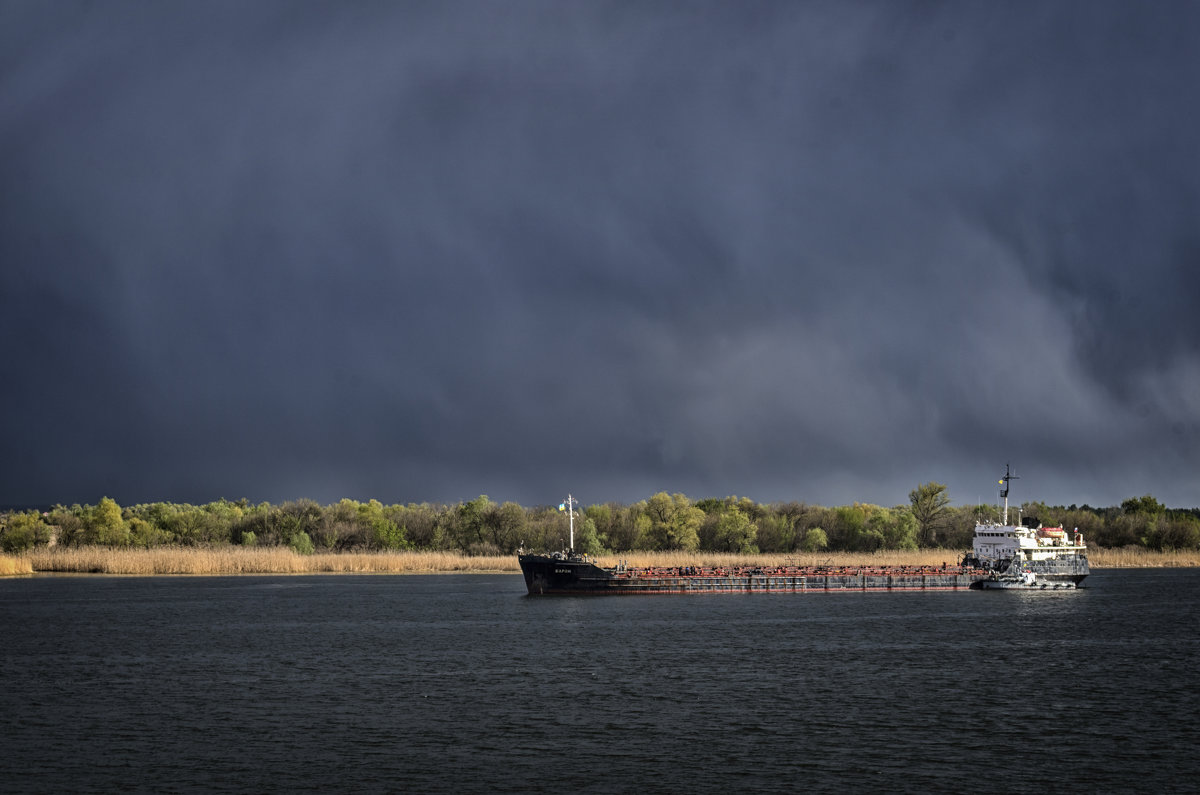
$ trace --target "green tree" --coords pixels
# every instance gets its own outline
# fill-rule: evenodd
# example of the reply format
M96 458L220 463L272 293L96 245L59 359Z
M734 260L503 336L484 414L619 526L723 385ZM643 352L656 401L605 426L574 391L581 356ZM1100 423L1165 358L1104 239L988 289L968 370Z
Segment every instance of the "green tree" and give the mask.
M167 523L167 527L178 543L186 545L206 545L231 541L232 528L219 516L203 508L191 505L175 506L176 511Z
M494 546L503 554L511 554L516 550L526 535L528 524L527 514L524 508L515 502L507 501L497 507L493 506L485 518L485 525Z
M575 527L575 547L578 552L588 555L599 555L603 550L595 524L590 517L585 516L581 519L577 519Z
M138 538L146 538L161 533L164 537L161 543L172 543L174 539L173 521L176 513L176 506L167 503L160 502L134 506L128 510L131 532L138 537L132 542L137 545L142 545ZM140 519L154 528L159 533L152 533L139 525L135 531L134 524L135 519Z
M1159 516L1165 513L1165 507L1152 496L1147 494L1141 497L1127 499L1121 503L1121 510L1126 514L1143 514L1149 516Z
M613 502L600 506L591 506L584 512L596 523L599 540L604 548L614 551L623 551L649 549L650 545L647 536L650 526L650 519L644 514L648 504L643 500L632 505L626 506Z
M525 537L520 540L526 549L552 551L566 549L569 543L568 518L565 513L548 506L540 506L530 512L525 531ZM579 532L579 523L577 515L576 531ZM576 538L577 547L580 539Z
M724 512L718 520L716 530L716 542L720 550L737 553L752 553L758 551L756 545L758 528L747 515L737 508L733 508Z
M948 507L939 531L937 546L950 549L965 549L971 546L975 531L975 527L978 515L972 506L965 506L960 508Z
M447 530L454 545L462 551L491 552L491 549L481 549L485 545L491 546L488 537L486 522L489 513L494 510L494 505L486 495L481 495L475 499L459 505L453 515L448 517Z
M893 508L890 512L893 518L883 530L884 545L889 549L903 549L914 550L918 549L917 538L917 520L913 518L912 511L905 506Z
M818 526L807 530L804 535L801 547L803 551L811 553L825 550L829 545L828 537L824 530Z
M382 505L375 500L363 505L354 500L344 498L337 503L323 508L320 522L309 533L316 547L324 549L339 551L357 548L366 548L371 544L374 534L373 519L383 520Z
M309 555L314 553L315 549L313 542L307 532L302 531L293 535L289 541L289 545L296 553L304 555Z
M1200 547L1200 521L1194 516L1181 512L1171 512L1170 514L1156 515L1139 514L1143 532L1139 540L1142 546L1161 551L1192 550Z
M810 510L806 504L793 501L784 503L776 504L774 508L775 515L779 518L782 536L780 540L780 546L777 551L791 551L797 549L802 545L804 532L808 527L803 523ZM760 536L763 529L760 525ZM760 541L760 549L763 548Z
M698 548L699 542L697 531L704 517L704 512L693 506L688 498L682 494L669 495L663 491L652 496L647 503L646 514L650 521L649 536L655 550L677 550L694 551Z
M1064 528L1069 532L1077 530L1084 535L1085 542L1095 541L1095 534L1104 530L1105 524L1104 520L1092 510L1070 508L1060 515L1059 520Z
M372 535L370 544L372 548L393 551L410 549L411 545L407 540L405 528L398 526L391 520L383 517L372 524Z
M914 550L918 548L916 522L907 506L888 509L881 508L867 519L867 525L870 532L877 533L882 540L881 547L885 549Z
M149 548L171 543L172 535L144 518L135 515L129 520L130 542L134 547Z
M64 546L74 546L83 542L84 528L83 516L86 510L80 506L76 505L69 509L59 505L52 509L46 523L56 529L57 543Z
M885 509L875 505L855 503L863 511L864 521L858 528L846 548L853 551L872 552L885 548L886 540L883 530L888 524L887 513Z
M863 529L867 518L867 512L863 505L857 503L850 506L840 506L833 509L833 521L825 526L830 548L837 550L859 550L859 536Z
M756 522L757 528L755 544L760 551L766 553L775 553L788 551L792 549L794 538L794 532L788 522L787 517L773 513L764 517Z
M1110 547L1121 547L1133 545L1140 545L1144 534L1147 517L1136 514L1122 514L1113 518L1100 530L1092 535L1091 542L1101 546Z
M356 504L356 533L355 544L366 548L379 549L404 549L407 543L402 529L386 516L384 507L378 500L372 499L365 503Z
M920 541L923 546L933 546L937 540L939 531L945 526L948 519L950 498L947 493L947 487L943 484L932 482L920 485L909 494L912 513L917 523Z
M1156 539L1161 549L1178 550L1194 550L1200 548L1200 519L1188 514L1179 513L1165 519Z
M124 546L130 543L129 528L122 515L120 506L111 498L105 497L89 512L84 528L83 537L84 543L109 546Z
M392 505L384 509L384 516L404 531L406 540L415 549L433 549L437 547L438 512L434 506L426 504Z
M643 500L623 508L615 515L609 534L606 548L616 551L645 550L654 550L653 541L650 536L651 522L650 518L645 512L648 503Z
M293 546L302 549L313 547L312 534L316 532L323 520L323 511L316 502L308 499L302 499L274 507L263 504L264 514L261 523L251 526L242 525L242 531L248 530L255 533L260 544L273 544Z
M9 515L3 527L0 527L0 548L7 552L19 553L35 546L48 545L51 539L51 530L45 523L41 515L35 511L26 511Z

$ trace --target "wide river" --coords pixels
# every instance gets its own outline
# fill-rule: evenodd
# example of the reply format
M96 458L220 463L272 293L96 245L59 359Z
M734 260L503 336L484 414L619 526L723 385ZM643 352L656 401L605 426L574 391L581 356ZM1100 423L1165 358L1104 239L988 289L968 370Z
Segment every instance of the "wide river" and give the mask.
M1105 570L1094 573L1079 592L982 592L787 594L529 598L519 575L188 577L42 576L0 579L0 790L7 792L152 791L316 791L707 792L718 791L1043 792L1196 790L1200 785L1200 570Z

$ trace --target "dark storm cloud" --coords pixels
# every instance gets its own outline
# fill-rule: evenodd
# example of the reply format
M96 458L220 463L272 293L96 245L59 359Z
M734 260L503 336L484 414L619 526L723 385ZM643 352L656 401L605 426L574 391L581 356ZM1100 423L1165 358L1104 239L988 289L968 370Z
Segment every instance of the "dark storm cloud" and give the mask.
M917 481L947 481L956 500L985 499L1010 458L1029 480L1027 498L1106 505L1149 490L1169 503L1194 505L1198 435L1197 207L1195 10L1188 6L780 3L655 6L592 3L64 5L7 3L0 16L0 323L10 378L2 394L6 456L0 502L129 500L370 496L389 501L491 497L550 503L570 488L590 501L639 499L661 489L819 502L901 502Z

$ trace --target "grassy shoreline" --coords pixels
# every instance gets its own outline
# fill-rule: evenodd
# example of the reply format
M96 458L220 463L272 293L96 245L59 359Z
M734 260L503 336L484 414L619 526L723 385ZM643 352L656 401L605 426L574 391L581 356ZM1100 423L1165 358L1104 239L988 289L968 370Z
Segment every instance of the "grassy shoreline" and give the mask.
M516 555L471 556L450 552L350 552L301 555L286 547L226 547L164 547L148 549L95 547L40 548L15 556L0 556L0 574L63 573L96 573L133 576L350 573L403 574L455 573L519 573ZM936 566L958 562L963 553L952 549L865 553L779 554L738 555L717 553L635 552L598 556L600 566L612 566L620 559L632 566L727 566L743 565ZM1156 552L1138 548L1110 549L1093 548L1088 553L1092 568L1200 567L1200 551Z

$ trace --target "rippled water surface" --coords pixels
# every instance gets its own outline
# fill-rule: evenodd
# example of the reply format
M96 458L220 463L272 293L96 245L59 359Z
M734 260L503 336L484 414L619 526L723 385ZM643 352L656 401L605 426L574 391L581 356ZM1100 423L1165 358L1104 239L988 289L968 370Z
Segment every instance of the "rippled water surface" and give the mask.
M0 787L7 791L147 790L152 791L689 791L841 789L899 792L1132 790L1193 789L1200 771L1200 570L1133 570L1094 572L1083 591L1060 593L975 592L528 598L519 575L181 578L38 577L0 580Z

